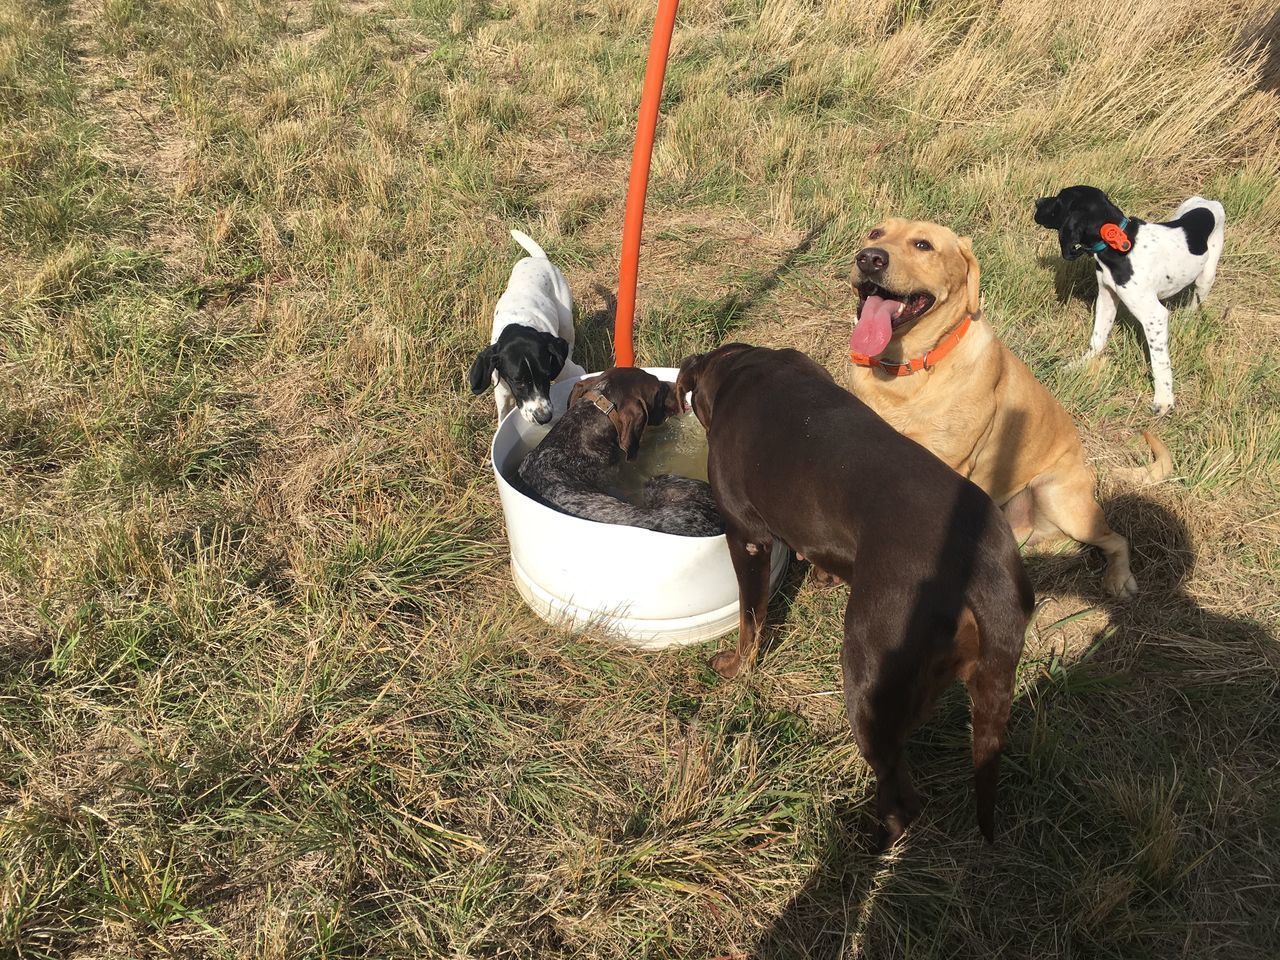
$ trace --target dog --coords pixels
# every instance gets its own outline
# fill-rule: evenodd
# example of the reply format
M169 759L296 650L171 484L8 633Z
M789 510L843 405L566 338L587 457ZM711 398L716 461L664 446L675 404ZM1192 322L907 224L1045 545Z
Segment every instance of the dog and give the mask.
M541 247L528 236L513 228L511 235L530 255L515 263L506 289L496 304L490 345L479 352L469 371L469 384L473 395L480 395L493 385L499 422L516 406L528 422L545 425L553 418L549 392L551 383L583 376L586 371L571 359L575 337L570 289L561 271L549 260Z
M1034 221L1041 226L1058 231L1062 256L1070 261L1090 252L1095 260L1098 292L1090 344L1082 362L1102 355L1115 320L1121 302L1142 325L1150 357L1154 386L1152 413L1163 416L1174 408L1173 380L1168 347L1168 311L1161 302L1194 283L1191 305L1193 310L1204 302L1213 286L1223 245L1225 213L1221 203L1195 196L1181 203L1170 222L1152 223L1125 216L1100 189L1078 184L1036 201Z
M849 389L896 428L983 489L1004 510L1019 541L1031 543L1065 537L1100 548L1107 560L1103 586L1112 596L1137 594L1127 539L1111 530L1094 498L1094 475L1070 416L1021 361L1010 352L980 315L980 270L970 241L937 224L893 218L883 221L868 233L869 245L856 252L853 282L859 297L857 319L850 338ZM1150 466L1118 473L1132 480L1155 482L1173 470L1168 450L1155 434L1143 433L1155 460Z
M615 367L574 384L567 410L539 445L520 464L517 474L527 493L554 509L583 519L640 527L681 536L716 536L725 532L708 483L693 478L662 475L646 481L642 505L637 506L613 495L608 488L623 459L635 459L646 426L654 426L681 412L681 404L673 386L642 369Z
M1004 743L1016 669L1035 600L1010 528L990 498L918 444L900 434L802 352L730 344L682 362L676 392L692 391L692 408L708 433L710 483L721 514L740 593L740 626L736 650L717 652L710 665L723 678L732 678L753 658L768 610L771 543L779 538L824 571L849 583L851 591L845 613L842 661L847 714L859 749L875 773L882 845L893 844L920 810L903 754L906 736L923 720L937 696L955 677L965 680L971 697L977 818L983 836L993 841L999 755Z

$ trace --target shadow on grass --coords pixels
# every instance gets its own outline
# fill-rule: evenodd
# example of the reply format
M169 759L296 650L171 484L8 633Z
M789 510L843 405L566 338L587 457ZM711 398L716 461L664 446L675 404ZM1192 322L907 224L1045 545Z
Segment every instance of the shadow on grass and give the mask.
M1092 257L1083 257L1069 261L1057 255L1041 255L1036 259L1040 267L1054 270L1054 284L1055 296L1058 303L1064 305L1073 299L1089 304L1091 308L1097 296L1097 288L1095 280L1095 265Z
M734 322L777 286L780 281L811 248L830 220L824 219L813 226L773 269L757 277L741 289L726 294L712 304L707 313L711 326L723 336L738 325ZM615 352L613 339L617 307L616 288L597 283L592 288L603 301L603 306L580 317L576 325L575 360L590 372L601 371L613 365ZM646 358L637 356L637 363L646 363ZM634 338L638 345L640 338L638 329ZM715 343L705 346L709 350L720 344Z
M1206 610L1185 587L1196 560L1193 540L1184 522L1161 504L1135 492L1104 503L1110 525L1130 538L1142 594L1135 600L1096 599L1108 620L1077 655L1022 665L1037 672L1015 698L998 814L1001 830L993 847L980 842L973 824L971 786L958 780L968 753L967 704L954 686L912 742L916 771L937 770L924 813L889 857L868 853L848 807L831 812L818 865L749 954L759 960L808 960L911 955L1051 955L1063 950L1098 955L1264 955L1279 931L1270 904L1280 892L1280 865L1272 854L1280 840L1274 801L1280 782L1273 758L1280 752L1280 645L1264 626L1248 617ZM1098 596L1100 574L1076 554L1027 557L1037 594Z

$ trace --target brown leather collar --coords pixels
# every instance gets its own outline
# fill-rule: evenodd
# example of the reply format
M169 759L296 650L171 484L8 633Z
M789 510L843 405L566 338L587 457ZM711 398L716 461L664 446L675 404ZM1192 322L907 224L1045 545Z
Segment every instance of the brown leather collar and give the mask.
M580 399L589 400L594 406L608 417L618 434L620 443L623 431L620 414L616 405L596 389L591 389L584 392Z

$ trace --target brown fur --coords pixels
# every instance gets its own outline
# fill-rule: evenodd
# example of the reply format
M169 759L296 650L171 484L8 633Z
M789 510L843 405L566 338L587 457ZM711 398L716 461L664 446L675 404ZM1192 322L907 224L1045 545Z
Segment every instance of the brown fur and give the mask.
M976 319L959 344L932 369L897 378L877 369L849 364L848 388L906 436L913 438L983 489L1003 508L1020 542L1069 538L1099 547L1108 558L1103 587L1111 594L1135 594L1138 586L1131 572L1127 540L1109 528L1093 494L1095 479L1070 416L1021 361L1008 350L978 314L980 269L969 240L938 224L893 218L874 227L868 242L888 254L888 267L870 280L899 294L928 292L936 298L931 310L895 333L881 358L897 362L925 354L970 312ZM1156 437L1146 435L1158 462L1146 474L1169 470L1168 452ZM856 268L853 279L855 287L865 279ZM917 248L922 239L930 249Z
M736 649L718 651L710 665L722 677L731 678L753 661L768 611L770 551L774 538L781 539L829 575L850 584L842 652L846 708L855 740L877 777L877 804L884 844L896 841L921 807L903 756L908 734L925 718L940 692L957 677L967 684L972 702L974 780L979 827L989 841L994 834L997 777L1015 674L1034 597L1009 527L990 498L919 445L902 436L832 380L826 370L800 352L730 344L683 361L676 393L692 392L692 407L708 433L708 469L740 590L740 627Z

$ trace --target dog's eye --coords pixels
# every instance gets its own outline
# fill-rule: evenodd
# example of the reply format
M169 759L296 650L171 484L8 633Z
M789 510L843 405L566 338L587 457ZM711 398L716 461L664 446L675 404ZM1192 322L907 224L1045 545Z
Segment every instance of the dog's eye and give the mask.
M884 235L884 230L877 228L871 231L868 235L868 240L876 240L880 238Z
M914 242L916 249L923 251L929 251L933 249L932 245L926 240L921 239Z

